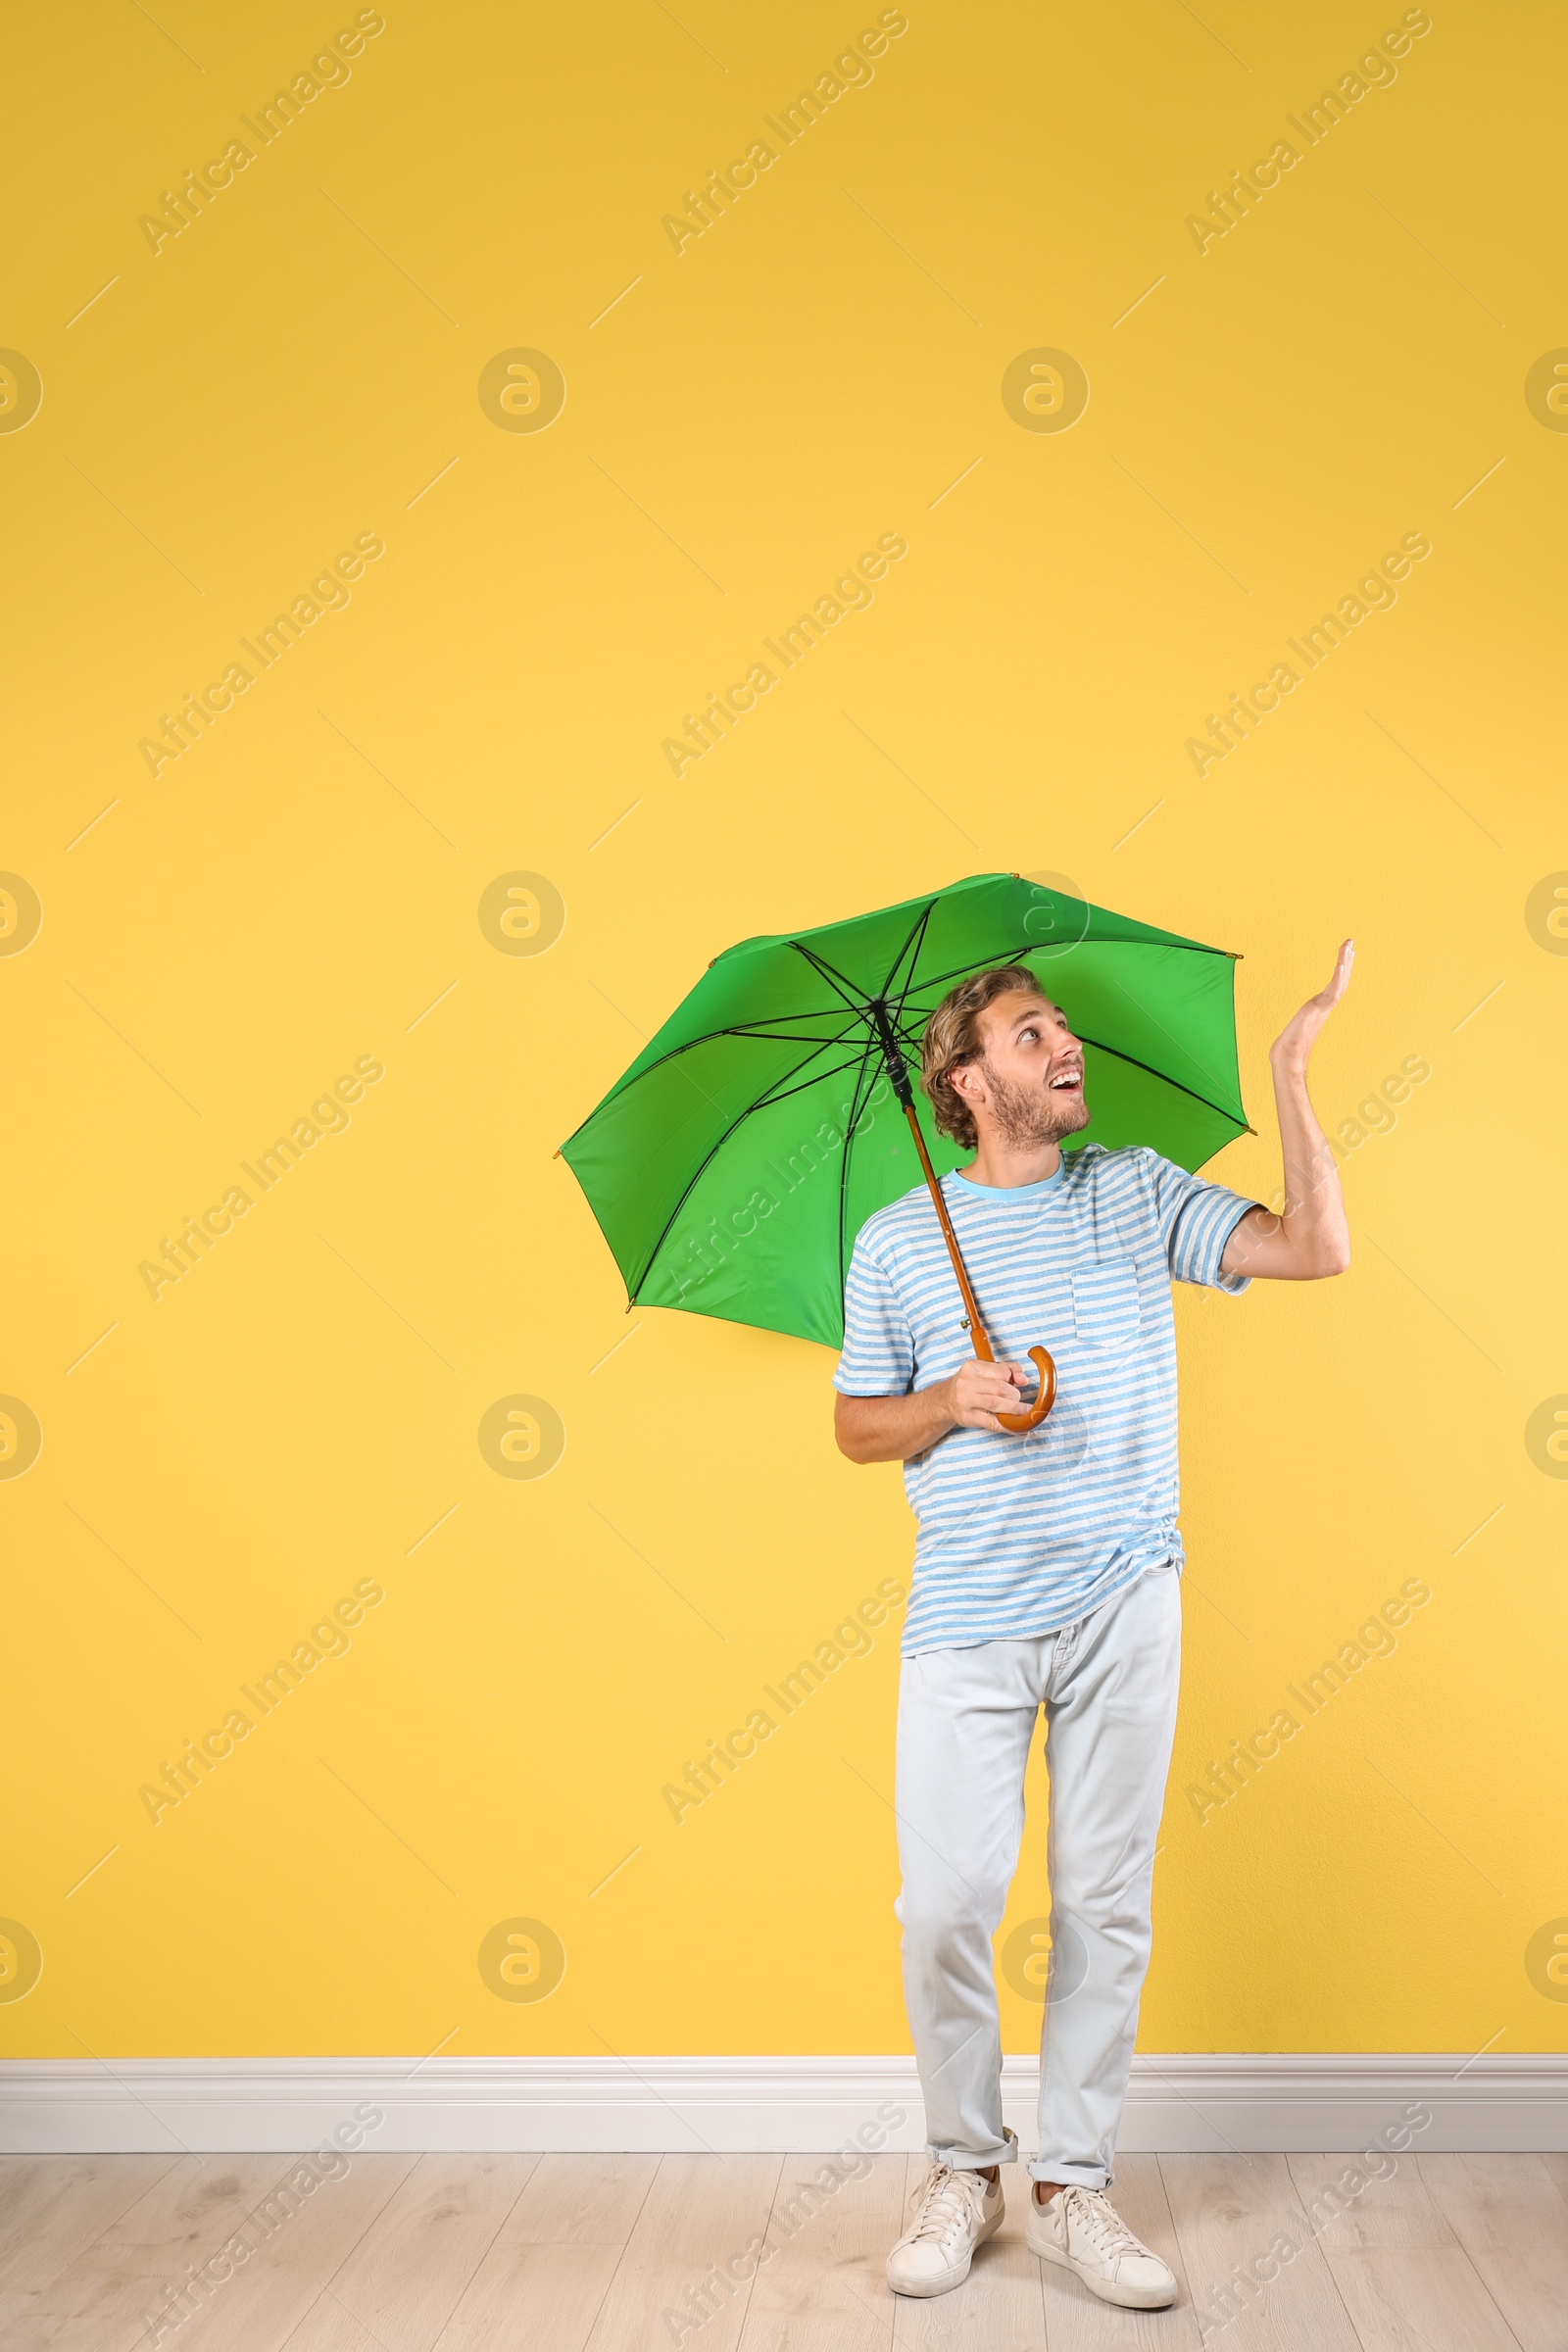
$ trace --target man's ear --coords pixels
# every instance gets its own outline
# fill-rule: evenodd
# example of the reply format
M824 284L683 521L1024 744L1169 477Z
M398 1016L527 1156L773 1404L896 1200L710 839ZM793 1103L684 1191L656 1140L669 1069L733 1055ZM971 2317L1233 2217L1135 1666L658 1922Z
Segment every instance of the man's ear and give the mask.
M974 1062L953 1064L947 1075L949 1083L956 1094L972 1108L986 1100L984 1083Z

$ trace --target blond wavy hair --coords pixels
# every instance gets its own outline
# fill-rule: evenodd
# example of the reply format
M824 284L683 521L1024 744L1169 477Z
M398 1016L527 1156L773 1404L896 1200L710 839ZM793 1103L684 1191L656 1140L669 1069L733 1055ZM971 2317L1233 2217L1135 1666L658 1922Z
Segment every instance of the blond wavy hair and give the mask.
M953 1069L980 1058L979 1017L996 999L1010 992L1042 996L1036 976L1019 964L986 969L952 989L930 1016L922 1037L920 1085L931 1102L935 1127L967 1151L977 1148L978 1134L973 1112L950 1080Z

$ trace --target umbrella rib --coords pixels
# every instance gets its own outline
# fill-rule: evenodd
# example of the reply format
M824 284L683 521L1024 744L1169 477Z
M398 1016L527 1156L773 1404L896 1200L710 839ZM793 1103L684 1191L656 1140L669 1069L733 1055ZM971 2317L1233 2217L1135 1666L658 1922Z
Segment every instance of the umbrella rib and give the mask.
M1133 1065L1149 1070L1154 1076L1188 1094L1195 1100L1225 1116L1235 1116L1220 1105L1210 1102L1194 1089L1183 1086L1181 1082L1129 1054L1123 1054L1100 1041L1085 1038L1084 1042L1098 1044L1101 1050L1114 1054ZM1190 1051L1160 1017L1149 1007L1141 1004L1112 973L1106 973L1106 978L1128 1002L1134 1004L1140 1011L1155 1022L1174 1045L1184 1052ZM1176 948L1184 951L1217 956L1227 956L1229 952L1206 947L1200 943L1190 943L1172 938L1155 944ZM922 988L934 988L940 986L944 981L961 976L962 972L974 970L974 965L966 963L948 972L932 975L921 982ZM1111 945L1126 944L1137 945L1149 943L1120 943L1112 941L1092 943L1099 945ZM1209 1070L1207 1074L1218 1077L1219 1073ZM900 1008L901 1015L905 1000L901 1000ZM906 1000L909 992L906 990Z
M641 1284L645 1281L678 1215L714 1157L757 1105L749 1102L739 1111L726 1129L716 1139L692 1174L673 1205L668 1216L654 1242L638 1272L635 1283L629 1286L629 1298L635 1303ZM796 1068L804 1067L806 1063L799 1063Z
M705 1039L721 1036L744 1038L756 1037L764 1042L801 1043L829 1046L844 1042L856 1023L849 1023L831 1036L818 1036L811 1033L770 1028L759 1023L733 1025L705 1033ZM772 1016L780 1021L807 1016ZM864 1015L857 1014L856 1021L863 1021Z
M1235 1121L1237 1113L1223 1104L1212 1102L1179 1080L1135 1056L1084 1032L1078 1032L1081 1042L1142 1070L1219 1115ZM1246 1125L1245 1116L1241 1124Z
M1180 1047L1181 1043L1165 1022L1160 1019L1157 1013L1152 1012L1149 1008L1138 1004L1138 1000L1132 998L1131 994L1115 977L1112 972L1106 975L1110 982L1127 1001L1137 1005L1139 1010L1147 1012L1149 1017L1152 1018L1174 1045ZM1202 1064L1209 1075L1217 1077L1218 1073L1208 1070L1206 1064ZM1234 1021L1233 1023L1233 1043L1234 1041Z
M863 1001L854 993L854 984L813 952L806 948L800 940L790 939L787 944L805 959L843 997L845 1003L858 1014L861 1012Z
M918 919L890 970L888 981L884 985L884 998L906 954L910 953L908 977L892 1011L891 1028L898 1034L907 998L914 985L915 973L920 949L935 906L932 900Z
M867 1074L867 1066L874 1042L874 1034L868 1027L866 1046L860 1057L860 1066L852 1095L851 1111L846 1125L839 1194L839 1238L838 1242L841 1323L843 1318L846 1272L846 1247L847 1200L851 1153L857 1134L860 1108L860 1090Z
M1131 1054L1086 1035L1082 1042L1146 1072L1222 1117L1235 1121L1239 1115L1224 1104L1217 1103L1164 1072ZM1245 1130L1247 1123L1243 1114L1240 1123Z
M817 1071L797 1086L784 1086L778 1091L769 1090L758 1099L747 1115L761 1108L770 1107L798 1093L803 1092L856 1065L853 1054L850 1059L827 1069ZM805 1063L796 1065L796 1070L785 1075L794 1076L799 1069L806 1067Z
M647 1278L676 1219L712 1160L744 1121L759 1109L786 1097L774 1093L771 1086L741 1109L722 1134L718 1136L690 1177L644 1259L634 1283L628 1286L629 1299L635 1303L642 1284ZM793 1078L815 1057L814 1053L799 1062L785 1075ZM800 1088L788 1091L798 1092L835 1073L828 1071L818 1073Z
M590 1124L607 1102L697 1048L722 1036L759 1036L761 1042L797 1043L802 1042L819 1046L843 1043L848 1032L844 1030L829 1038L802 1038L783 1034L768 1036L754 1028L725 1026L710 1030L669 1049L630 1079L621 1080L566 1140L569 1144ZM818 1017L814 1013L795 1016L772 1016L783 1020L794 1017ZM713 1102L699 1085L698 1091L705 1093L705 1099ZM857 1007L857 1018L862 1016Z
M1238 1114L1223 1104L1215 1102L1177 1079L1135 1056L1099 1040L1085 1035L1082 1041L1131 1066L1138 1067L1222 1117L1234 1120ZM1244 1114L1240 1123L1245 1127L1247 1123Z
M808 949L799 940L791 939L784 943L796 952L833 988L856 1019L865 1019L863 1001L853 994L853 984L815 952ZM728 1025L710 1030L670 1049L640 1071L630 1083L635 1084L688 1052L717 1036L761 1036L764 1042L775 1042L759 1024ZM895 972L905 956L915 933L928 923L936 903L933 899L927 903L917 917L892 967ZM778 1038L777 1042L810 1042L817 1045L842 1043L845 1033L841 1032L836 1036L826 1039L798 1040L788 1035ZM795 1015L783 1014L767 1018L780 1021L798 1018L819 1018L815 1011L804 1011ZM900 1000L900 1011L913 982L912 968L910 980ZM575 1134L581 1132L580 1126L567 1141L574 1141ZM590 1120L596 1113L589 1113Z
M1200 943L1189 942L1176 938L1170 938L1155 942L1132 942L1101 941L1092 943L1098 945L1156 945L1207 956L1224 957L1229 956L1231 952L1209 948ZM945 980L959 977L963 971L975 969L973 965L966 964L944 974L933 975L923 986L938 986ZM1138 1005L1140 1010L1148 1013L1171 1040L1174 1045L1181 1047L1181 1042L1156 1013L1150 1012L1148 1007ZM1130 996L1130 992L1115 979L1114 974L1106 974L1111 984L1131 1003L1137 1004L1138 1001ZM1195 1100L1207 1102L1192 1089L1181 1087L1180 1091L1192 1094ZM1133 1062L1137 1058L1129 1055L1120 1055L1123 1059ZM1115 1049L1103 1046L1102 1051L1114 1053ZM1180 1087L1180 1081L1166 1080L1170 1084ZM1137 1062L1136 1066L1150 1068L1152 1066ZM1218 1109L1218 1105L1208 1103L1207 1107ZM1152 1071L1155 1076L1164 1077L1163 1073ZM1216 1072L1209 1071L1208 1075L1219 1076ZM1025 956L1031 951L1024 950ZM1226 1112L1220 1115L1234 1115Z
M900 1012L913 983L914 967L925 931L929 924L936 903L933 899L924 907L916 917L891 965L881 993L885 1002L901 963L912 949L909 979L899 997Z
M1222 958L1229 957L1231 952L1208 947L1202 944L1170 937L1152 941L1095 940L1072 943L1099 946L1156 946ZM978 960L968 959L945 972L928 975L921 982L921 987L935 987L987 967L992 959L988 956ZM1015 955L1004 948L996 952L998 957L1015 961ZM1034 952L1032 947L1021 951L1024 956Z

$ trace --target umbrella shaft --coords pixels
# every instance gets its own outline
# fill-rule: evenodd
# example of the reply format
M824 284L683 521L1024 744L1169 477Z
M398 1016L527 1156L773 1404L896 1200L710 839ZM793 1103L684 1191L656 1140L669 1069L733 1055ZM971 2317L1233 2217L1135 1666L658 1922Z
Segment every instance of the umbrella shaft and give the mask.
M966 1310L975 1355L986 1362L995 1360L969 1281L939 1181L934 1172L912 1102L906 1102L904 1105L921 1164L938 1215Z

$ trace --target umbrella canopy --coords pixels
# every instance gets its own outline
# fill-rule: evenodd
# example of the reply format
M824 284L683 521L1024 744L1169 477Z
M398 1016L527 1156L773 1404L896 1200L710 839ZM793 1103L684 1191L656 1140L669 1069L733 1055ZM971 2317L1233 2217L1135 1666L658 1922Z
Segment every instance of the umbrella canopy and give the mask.
M923 1024L952 986L991 965L1025 965L1084 1044L1090 1128L1062 1146L1147 1144L1192 1172L1249 1125L1239 1093L1231 954L1111 912L1015 875L988 874L838 924L742 942L721 955L563 1149L625 1280L629 1301L702 1313L838 1346L843 1338L843 1282L856 1237L866 1218L921 1182L921 1171L887 1062L891 1051L915 1078ZM970 1156L933 1130L925 1098L916 1096L922 1135L939 1173Z

